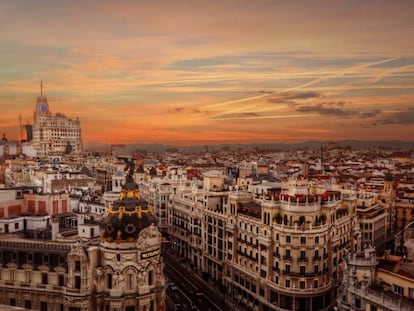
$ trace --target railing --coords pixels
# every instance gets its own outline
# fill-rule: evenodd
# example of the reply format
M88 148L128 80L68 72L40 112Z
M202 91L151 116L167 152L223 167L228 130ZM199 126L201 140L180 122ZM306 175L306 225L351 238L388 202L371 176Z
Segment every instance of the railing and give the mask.
M10 240L0 240L0 248L16 248L21 249L52 250L56 250L64 252L69 252L71 248L71 246L69 243L67 244L48 242L42 241L38 241Z

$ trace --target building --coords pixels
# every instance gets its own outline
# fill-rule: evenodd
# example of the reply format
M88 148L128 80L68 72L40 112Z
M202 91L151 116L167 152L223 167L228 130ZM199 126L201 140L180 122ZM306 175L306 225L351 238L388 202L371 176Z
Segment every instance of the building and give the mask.
M169 231L173 249L197 271L201 272L204 278L212 281L221 286L229 300L237 301L252 310L331 310L335 303L335 290L342 279L345 255L348 250L356 250L361 238L356 213L356 197L335 191L326 191L321 194L314 194L307 180L302 178L290 179L282 185L281 189L270 188L271 192L253 194L247 191L225 186L224 177L219 171L205 173L201 185L194 181L180 184L171 198L171 203L168 208Z
M339 293L337 300L337 309L341 311L361 310L382 311L409 311L414 309L414 264L410 259L409 261L399 256L394 256L387 254L377 259L374 248L368 247L363 251L353 252L347 255L346 261L347 265L342 284L338 291Z
M32 129L32 143L37 153L37 157L45 157L58 154L69 153L73 153L78 154L82 152L83 148L80 123L79 119L72 120L61 113L52 114L49 108L47 97L43 95L42 83L41 86L41 94L37 98L34 114L34 123Z
M387 242L389 239L388 234L390 226L389 222L389 214L387 209L379 202L377 198L369 194L359 194L357 200L357 213L359 220L362 236L362 244L364 247L370 246L375 247L377 255L382 255L387 248Z
M82 232L78 235L60 230L66 216L60 215L50 218L46 228L52 233L39 238L26 238L22 230L0 235L0 304L15 306L44 311L156 311L165 309L165 279L163 273L164 266L161 255L161 234L154 224L155 220L152 210L141 197L137 186L129 174L122 188L119 199L105 212L100 239L97 234L98 228L93 222L88 224L82 219ZM27 227L39 226L39 220L45 224L45 220L34 217L25 219Z

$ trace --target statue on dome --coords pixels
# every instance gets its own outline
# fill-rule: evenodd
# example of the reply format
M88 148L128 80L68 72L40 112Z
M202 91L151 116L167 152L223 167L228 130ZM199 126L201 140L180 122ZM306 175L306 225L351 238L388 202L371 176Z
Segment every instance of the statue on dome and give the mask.
M126 178L126 181L129 182L134 182L133 176L135 171L135 162L133 158L125 157L121 157L119 156L116 158L124 160L125 164L125 166L124 171L128 171Z

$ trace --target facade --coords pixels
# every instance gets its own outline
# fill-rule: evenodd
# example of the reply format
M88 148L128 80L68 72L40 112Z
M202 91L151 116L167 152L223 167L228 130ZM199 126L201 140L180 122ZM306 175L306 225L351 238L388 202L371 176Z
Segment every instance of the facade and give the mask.
M407 224L414 220L414 190L409 189L398 195L395 201L396 221L396 231L402 231Z
M399 256L385 255L377 259L374 248L368 247L362 252L353 252L348 255L346 260L347 266L343 281L339 290L337 309L341 311L360 310L385 311L409 311L414 309L414 284L413 263Z
M51 239L28 239L17 233L0 235L0 303L15 306L44 311L86 311L90 310L109 311L156 311L165 309L165 279L163 273L164 266L161 255L161 234L154 224L155 220L152 210L141 197L137 185L128 177L118 200L105 212L100 240L96 233L99 229L96 224L88 223L82 217L82 235L65 234L59 230L63 218L59 214L49 220L48 226L51 231ZM30 223L35 223L35 219L25 219Z
M171 204L168 211L169 229L172 245L178 255L189 263L195 271L200 271L205 279L209 279L222 286L229 300L238 301L253 310L331 310L335 303L335 289L342 279L345 255L348 250L357 250L361 239L356 212L356 197L335 191L328 191L321 194L312 194L312 190L306 179L291 179L279 190L272 188L273 193L253 194L244 190L235 190L224 185L224 177L217 172L204 175L202 188L194 181L181 185L171 197Z
M379 202L377 198L371 195L359 195L357 201L357 210L362 236L362 245L365 247L371 246L375 247L377 255L382 255L387 248L387 242L389 239L388 235L390 226L388 210Z
M50 112L47 97L43 95L42 86L41 87L41 95L37 97L37 100L34 112L34 123L32 129L32 133L33 137L32 142L33 146L37 153L37 157L45 157L58 154L69 153L73 153L78 154L82 152L83 148L81 134L80 122L78 118L73 120L60 113L54 115Z

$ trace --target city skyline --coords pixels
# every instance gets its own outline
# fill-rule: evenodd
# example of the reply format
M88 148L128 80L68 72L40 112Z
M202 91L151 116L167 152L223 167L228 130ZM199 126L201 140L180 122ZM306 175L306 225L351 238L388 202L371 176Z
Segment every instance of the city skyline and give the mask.
M184 145L233 143L253 143L300 142L310 140L413 140L414 117L414 25L412 21L413 3L402 1L393 2L325 1L254 1L173 1L154 1L150 3L137 1L89 1L85 3L78 1L0 2L0 24L3 30L0 34L1 59L0 86L0 131L12 139L19 139L19 113L24 123L33 123L33 111L42 80L51 111L64 113L71 118L80 117L83 142L136 143L154 143Z

